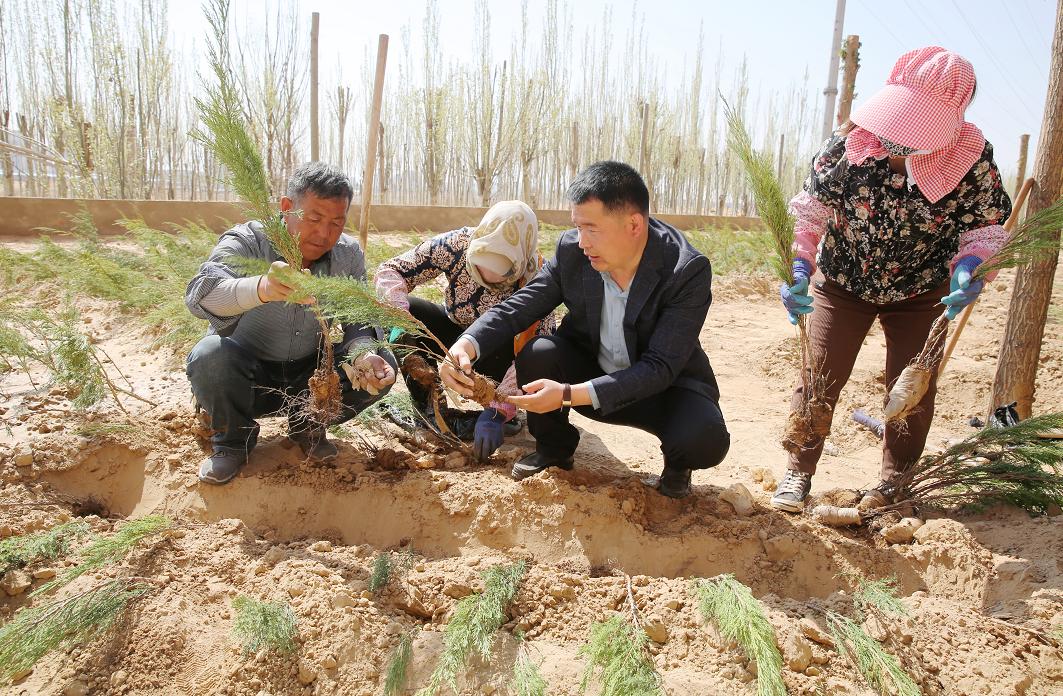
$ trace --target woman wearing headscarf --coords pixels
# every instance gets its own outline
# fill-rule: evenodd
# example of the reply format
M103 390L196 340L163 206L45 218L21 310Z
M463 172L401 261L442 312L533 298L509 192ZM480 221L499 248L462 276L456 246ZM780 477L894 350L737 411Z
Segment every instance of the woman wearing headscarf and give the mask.
M538 221L533 211L521 201L504 201L493 205L476 227L465 227L435 236L411 250L381 264L375 275L378 295L393 305L407 310L445 345L450 345L481 315L510 296L537 274L542 260L538 250ZM517 409L509 403L494 402L475 417L475 426L469 420L447 423L460 437L473 430L474 452L484 461L501 445L506 427L511 428ZM522 345L534 335L554 333L555 317L549 316L520 335L511 348L480 357L476 366L480 373L499 381L498 392L503 395L520 394L513 362ZM443 305L409 295L415 288L441 275L446 275ZM409 375L403 375L416 407L424 413L430 409L427 390Z
M925 344L931 325L946 304L950 320L981 293L982 281L970 282L973 271L1008 239L1002 225L1011 213L1011 203L993 159L993 149L976 126L964 120L964 112L975 92L975 73L964 57L936 46L906 52L895 64L885 87L862 104L815 158L803 190L789 204L795 219L793 285L781 287L781 299L794 324L799 314L809 314L813 358L821 363L826 386L825 398L832 408L849 377L860 348L876 317L881 322L886 342L886 382L890 387ZM880 506L890 501L895 478L920 457L934 413L935 379L904 428L886 424L879 484L864 495L865 505ZM823 449L823 437L804 450L789 455L789 466L771 501L773 507L792 512L801 510ZM798 379L792 400L795 410L803 401L802 380ZM808 285L818 267L825 280Z

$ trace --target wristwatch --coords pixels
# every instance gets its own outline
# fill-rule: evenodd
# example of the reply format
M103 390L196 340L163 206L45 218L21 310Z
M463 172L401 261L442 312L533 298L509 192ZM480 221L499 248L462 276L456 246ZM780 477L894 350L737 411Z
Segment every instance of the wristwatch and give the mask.
M572 408L572 390L571 385L566 383L567 384L563 384L563 393L561 407L564 408Z

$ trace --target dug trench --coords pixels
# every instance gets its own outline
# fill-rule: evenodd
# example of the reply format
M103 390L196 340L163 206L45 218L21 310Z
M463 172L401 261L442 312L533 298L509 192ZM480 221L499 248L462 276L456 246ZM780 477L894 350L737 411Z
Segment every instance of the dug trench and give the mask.
M920 590L956 594L977 602L988 592L987 574L976 573L959 585L948 569L977 560L974 550L962 557L904 553L904 547L869 544L866 535L827 534L819 525L757 505L751 515L737 517L733 507L719 499L720 487L699 485L696 495L679 501L662 497L635 473L615 474L617 463L591 451L582 459L587 466L518 483L508 479L506 466L480 467L453 456L440 462L441 469L374 471L375 461L345 442L334 465L314 465L300 460L290 442L278 436L258 448L252 464L228 486L209 486L196 483L187 466L171 467L174 455L162 460L113 441L78 452L63 469L43 470L41 478L63 496L97 501L108 513L126 518L157 514L207 523L238 519L254 534L278 543L325 538L347 546L366 545L379 549L410 547L429 559L509 553L590 575L611 572L667 578L709 577L729 572L756 591L802 601L827 596L850 585L843 576L880 577L892 575L905 595ZM502 456L518 454L526 450L510 446Z

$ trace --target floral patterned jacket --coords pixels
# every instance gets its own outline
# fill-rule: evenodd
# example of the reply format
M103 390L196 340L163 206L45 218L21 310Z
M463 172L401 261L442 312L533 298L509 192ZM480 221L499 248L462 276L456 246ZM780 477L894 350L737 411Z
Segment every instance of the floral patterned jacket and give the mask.
M956 261L969 254L984 260L992 256L1008 238L1002 226L1011 213L1011 203L993 159L993 148L987 141L981 156L954 190L935 203L930 203L906 174L892 172L887 159L869 160L858 166L850 164L845 156L845 136L833 136L815 158L803 191L793 198L789 206L796 217L794 254L820 267L825 276L866 301L878 304L895 302L927 292L945 284Z
M438 235L423 242L414 248L381 264L374 275L378 294L393 305L409 309L408 294L415 288L443 274L448 278L444 294L444 305L448 315L457 324L466 328L487 311L508 298L516 291L516 287L485 288L475 281L467 269L466 255L473 229L465 227ZM516 384L515 369L511 366L499 386L499 392L509 395L522 393ZM554 334L556 327L556 317L552 313L541 321L536 332L540 335Z

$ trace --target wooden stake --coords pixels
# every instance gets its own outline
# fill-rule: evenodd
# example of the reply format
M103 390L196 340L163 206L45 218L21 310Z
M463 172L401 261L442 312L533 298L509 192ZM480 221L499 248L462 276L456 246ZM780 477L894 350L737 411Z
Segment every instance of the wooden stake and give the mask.
M1025 267L1018 268L1013 289L1005 331L1001 342L996 374L988 413L1001 404L1016 402L1019 416L1024 419L1032 415L1037 371L1055 271L1059 253L1051 253ZM1045 109L1033 174L1035 181L1027 213L1032 216L1053 204L1063 190L1063 0L1058 0L1054 37L1051 52L1051 63Z
M386 158L385 139L385 126L381 122L378 129L379 137L378 149L379 148L377 160L379 164L379 183L380 197L382 202L386 202L386 198L388 191L386 176L385 162Z
M641 132L639 166L639 172L644 179L647 179L648 156L649 111L649 103L644 101L641 106L642 127Z
M367 138L367 152L362 187L362 196L359 226L360 243L364 254L367 244L370 206L372 197L375 163L377 153L378 135L388 43L389 35L379 34L373 100Z
M777 159L776 166L776 178L781 181L782 177L783 158L783 154L785 137L785 133L780 133Z
M579 162L579 130L577 121L572 121L571 143L571 147L569 163L569 180L574 179L577 173Z
M1030 134L1022 134L1020 138L1020 152L1018 161L1016 182L1013 197L1017 199L1021 188L1025 180L1027 163L1028 147ZM1017 215L1020 212L1018 208L1013 208L1013 215Z
M841 127L849 118L855 91L855 81L859 65L859 53L860 43L858 35L848 35L845 45L843 81L840 96L837 118L837 125Z
M319 86L318 73L318 49L319 27L319 12L313 12L312 17L310 49L310 69L311 73L310 88L311 103L310 107L311 147L311 161L319 161L319 107L318 90Z

